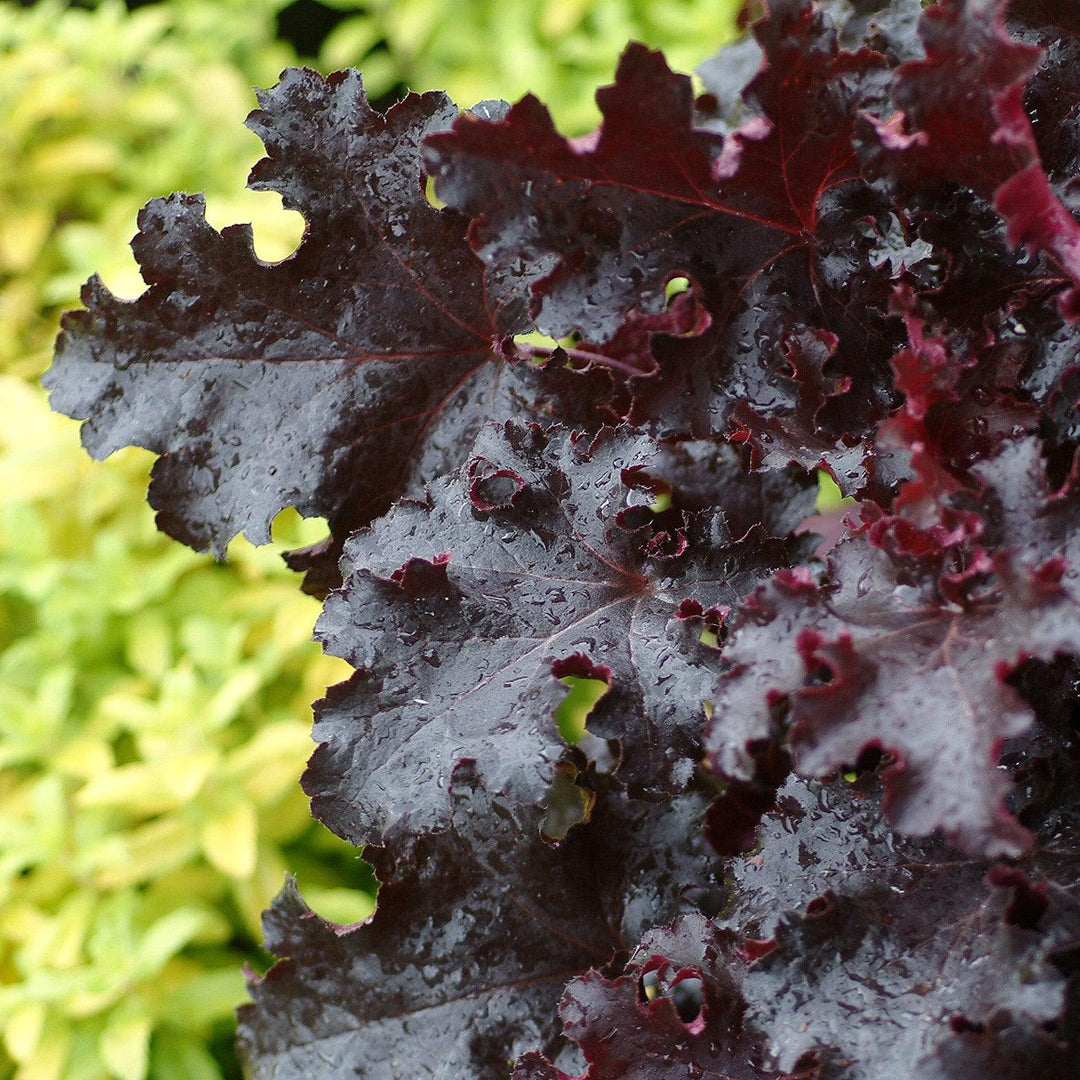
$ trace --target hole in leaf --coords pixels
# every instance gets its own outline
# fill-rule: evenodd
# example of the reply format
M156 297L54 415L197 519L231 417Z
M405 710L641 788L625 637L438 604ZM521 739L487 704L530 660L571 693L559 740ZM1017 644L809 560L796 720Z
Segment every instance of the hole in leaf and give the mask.
M851 783L858 781L861 777L869 775L879 771L882 767L891 764L894 759L880 744L870 743L863 747L854 763L848 767L843 768L841 772L845 780Z
M873 744L869 744L861 750L854 767L857 774L863 774L876 771L885 759L885 752L881 746Z
M299 547L317 543L329 533L329 526L325 518L317 517L304 517L292 507L286 507L273 518L271 525L272 544L276 546ZM276 551L273 557L276 563L277 556Z
M284 261L296 252L303 239L306 223L301 213L284 207L281 196L274 192L249 190L230 198L210 196L206 202L206 217L208 224L222 232L236 222L250 222L252 249L259 260L272 264Z
M305 888L304 898L311 910L324 919L342 926L352 926L363 922L368 919L375 909L375 898L371 893L340 886L312 886Z
M672 495L670 490L666 491L660 492L648 507L654 514L660 514L666 512L672 506Z
M516 496L524 488L524 482L520 476L508 469L500 469L487 476L477 477L470 488L470 497L475 509L484 512L508 508Z
M634 466L621 470L621 481L628 489L626 497L627 506L633 508L645 508L658 515L667 511L672 505L672 485L660 478L649 475L642 466Z
M556 766L554 778L547 794L547 813L541 828L542 835L552 841L562 841L574 826L588 821L595 802L595 794L576 783L578 772L569 762L561 762Z
M703 980L695 969L683 969L676 972L669 962L660 957L653 957L639 978L639 1000L645 1005L666 996L672 1003L681 1021L688 1026L696 1026L705 1006Z
M447 204L438 197L436 189L436 179L432 176L425 176L425 196L428 203L437 210L441 210L445 208Z
M855 499L843 496L840 487L826 469L817 469L818 489L815 506L816 513L820 515L837 512L856 503Z
M552 359L553 354L560 348L572 348L576 342L576 338L567 338L560 340L534 331L514 335L512 340L522 358L537 366L542 366Z
M669 995L683 1024L690 1024L700 1016L704 1004L703 985L701 978L693 976L688 976L677 981L671 988Z
M683 276L677 276L670 279L665 286L665 296L668 303L675 297L689 290L691 286L690 280Z
M556 724L561 737L571 746L577 744L585 735L588 717L597 703L609 691L609 684L601 679L567 675L559 680L568 688L568 693L557 709L555 715Z

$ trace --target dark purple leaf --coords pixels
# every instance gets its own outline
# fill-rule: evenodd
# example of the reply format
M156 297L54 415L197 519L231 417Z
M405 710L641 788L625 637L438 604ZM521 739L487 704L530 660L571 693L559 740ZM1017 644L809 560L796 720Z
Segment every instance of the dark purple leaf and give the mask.
M742 983L748 1024L766 1037L776 1066L785 1069L811 1051L824 1062L823 1076L862 1080L921 1074L930 1061L954 1056L958 1031L1003 1025L1006 1015L1019 1027L1057 1026L1067 1002L1070 951L1080 934L1080 904L1067 891L1045 883L1044 874L1069 882L1075 881L1076 855L1043 852L1021 868L996 867L987 878L986 863L961 859L942 842L897 837L880 819L878 776L868 771L852 782L840 778L828 784L791 778L778 793L775 808L764 816L755 855L732 862L732 896L722 925L750 938L745 948L753 962ZM1002 1067L1012 1056L1010 1041L988 1033L981 1043ZM1063 1061L1061 1043L1047 1037L1044 1055L1033 1062Z
M687 1077L714 1080L766 1080L777 1075L757 1069L751 1062L757 1050L742 1032L742 1001L738 983L743 965L732 934L718 930L701 916L690 915L647 935L636 950L625 974L612 981L595 971L571 981L559 1006L565 1034L581 1047L589 1067L579 1080L682 1080ZM571 1080L540 1054L531 1054L519 1061L512 1080Z
M253 1004L242 1009L240 1046L254 1080L332 1076L345 1069L369 1080L463 1076L484 1080L507 1080L514 1057L531 1049L559 1054L557 1003L567 980L615 960L617 969L657 918L670 920L715 901L700 891L709 866L696 827L704 802L689 794L658 807L614 797L556 850L539 837L539 815L519 812L483 790L474 767L466 762L453 774L449 830L420 838L406 850L366 849L382 882L376 912L364 925L337 927L312 914L289 883L265 917L266 948L282 958L262 979L252 979Z
M921 1075L919 1063L932 1054L946 1053L960 1024L982 1024L1005 1013L1034 1025L1054 1023L1065 1004L1065 978L1049 957L1061 942L1074 942L1080 931L1076 901L1060 891L1037 929L1010 924L1005 912L1005 889L987 889L974 865L954 869L945 865L909 868L907 886L856 891L846 897L829 893L811 903L805 914L783 917L770 950L755 962L742 984L751 1023L767 1036L774 1064L785 1069L813 1050L829 1062L852 1061L851 1080L889 1080L900 1075Z
M716 650L699 640L707 613L736 602L765 572L787 560L786 544L739 520L738 509L758 485L727 458L712 508L683 509L677 488L667 510L652 511L649 476L664 480L664 453L649 436L608 428L592 439L511 423L485 430L464 470L431 485L428 502L401 503L374 527L353 537L346 547L344 589L329 598L317 632L329 651L353 663L358 673L320 704L314 737L320 742L304 781L318 816L340 834L360 843L438 827L446 809L446 780L461 758L474 759L487 787L516 805L542 804L557 761L568 757L554 715L566 692L558 664L581 655L611 687L589 715L588 732L611 745L612 760L595 766L636 794L656 797L684 789L698 760L703 708L719 670Z
M83 443L98 458L131 443L160 453L149 495L164 529L193 546L218 552L242 528L254 542L267 542L271 518L287 504L345 527L362 523L382 512L409 478L429 476L456 462L455 441L467 436L472 409L482 413L496 366L492 350L502 336L522 327L520 310L491 303L484 296L481 266L467 248L464 221L451 211L436 211L425 198L418 146L427 134L448 127L458 112L441 93L409 98L383 117L368 107L356 72L323 78L309 70L291 70L273 90L264 92L249 124L265 141L269 155L252 170L252 187L280 192L287 207L303 212L308 226L298 252L279 264L265 264L254 255L248 226L233 226L219 234L205 222L202 198L178 195L153 202L143 211L133 247L149 289L134 302L118 300L95 278L84 289L85 310L67 315L48 383L55 408L84 419ZM424 448L428 431L449 407L437 448Z
M621 871L621 853L601 854L592 835L555 851L540 841L535 820L516 821L503 811L498 829L491 829L494 806L467 765L454 776L454 829L418 840L408 855L368 848L366 857L373 861L382 882L375 914L365 924L339 928L310 912L290 882L264 918L265 948L283 959L252 984L253 1003L241 1015L240 1048L253 1077L282 1080L351 1074L374 1080L431 1076L505 1080L509 1062L527 1049L555 1043L554 1009L567 978L591 965L604 966L622 945L608 906ZM527 856L506 861L506 854L525 845Z
M1031 837L1002 808L1008 782L996 766L1001 741L1027 728L1032 714L1002 679L1024 659L1074 651L1080 630L1080 604L1049 562L1033 567L1002 557L986 565L983 583L963 594L944 587L960 578L915 577L900 556L894 557L856 537L839 545L830 558L832 586L822 591L807 578L783 572L746 604L732 626L732 644L724 651L730 670L721 684L706 743L714 768L723 775L750 776L748 749L755 741L786 737L799 773L824 777L857 760L865 747L878 746L897 756L887 775L886 815L899 830L921 836L940 828L959 847L980 855L1017 854L1028 846Z
M743 398L758 412L790 411L798 399L782 384L786 333L818 322L818 308L839 306L849 329L860 325L859 361L844 357L860 382L848 411L855 414L880 407L881 367L864 362L867 349L879 349L880 326L831 296L819 279L819 206L827 195L857 181L859 171L851 137L861 96L884 63L875 52L841 53L833 32L806 2L784 0L756 31L767 63L745 92L758 114L726 139L695 127L690 80L670 72L659 55L634 45L623 55L614 84L597 95L605 120L596 135L573 144L557 135L543 106L527 97L498 124L465 117L450 131L427 139L427 159L443 199L473 217L472 243L488 267L488 294L528 301L541 329L556 336L577 330L598 343L612 338L632 313L658 312L670 278L686 274L700 291L710 318L710 329L689 341L665 340L654 345L658 375L637 387L634 419L661 416L670 429L723 433L731 406ZM848 216L847 235L857 224Z
M1040 159L1039 150L1023 100L1025 87L1044 57L1040 48L1011 39L1003 22L1008 0L943 0L924 14L919 31L927 53L925 59L910 61L896 71L891 98L899 113L879 119L876 126L882 149L878 165L913 187L948 179L968 186L993 203L1008 225L1010 243L1049 253L1074 284L1061 300L1062 310L1074 317L1080 276L1080 224L1055 194Z

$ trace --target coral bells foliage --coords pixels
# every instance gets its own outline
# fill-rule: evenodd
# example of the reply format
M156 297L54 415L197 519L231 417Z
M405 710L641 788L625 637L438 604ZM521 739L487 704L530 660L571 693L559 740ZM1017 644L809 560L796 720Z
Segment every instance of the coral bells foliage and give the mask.
M366 104L359 75L287 71L248 121L268 147L250 182L304 214L308 231L294 256L272 265L255 257L247 228L211 229L199 198L174 195L146 207L134 245L149 289L123 302L93 279L64 325L49 383L56 408L80 418L94 455L134 442L160 453L149 492L163 530L218 554L239 529L259 541L284 505L329 520L327 541L290 557L326 603L317 636L356 671L316 706L315 752L303 781L317 817L367 852L383 884L372 920L342 928L315 916L290 884L266 915L267 947L283 959L253 983L240 1038L251 1076L564 1080L1003 1078L1080 1075L1080 219L1080 23L1072 0L827 1L771 0L749 37L703 67L704 95L645 46L630 45L598 100L604 120L593 136L567 141L535 98L459 111L440 93L409 97L382 116ZM818 471L830 473L849 502L814 514Z

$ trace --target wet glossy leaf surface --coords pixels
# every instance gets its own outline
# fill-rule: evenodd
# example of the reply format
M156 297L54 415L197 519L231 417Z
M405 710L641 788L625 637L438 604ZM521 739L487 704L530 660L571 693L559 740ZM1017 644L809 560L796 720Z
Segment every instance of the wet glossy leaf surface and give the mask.
M733 603L759 577L788 558L786 545L740 519L741 504L761 502L762 486L722 456L712 461L716 503L697 509L699 491L681 492L658 445L645 435L607 428L594 438L568 439L565 430L510 424L485 430L462 472L431 486L428 503L404 503L346 545L346 586L329 599L317 631L329 651L347 659L359 672L321 704L314 737L321 742L304 781L316 814L338 833L360 843L439 827L448 810L446 780L460 759L474 759L487 787L519 805L540 805L553 778L553 766L569 752L557 729L556 713L566 694L560 666L575 656L610 687L589 713L588 731L611 744L611 759L597 768L632 793L654 797L683 790L700 755L698 739L707 701L719 671L716 651L700 640L703 612ZM652 511L648 487L658 481L673 487L666 511Z
M459 115L441 95L408 98L383 118L367 108L356 76L288 72L252 119L270 152L252 178L306 215L309 232L294 257L261 265L243 229L214 233L192 196L151 203L136 243L150 289L130 304L88 285L85 310L67 317L51 379L56 406L84 418L93 453L138 441L161 453L151 494L166 530L216 551L240 528L259 538L282 504L331 519L328 540L291 558L326 602L318 636L356 671L319 704L307 788L318 816L375 860L384 886L374 918L354 929L324 924L287 888L267 918L268 947L283 959L254 985L242 1035L252 1077L467 1077L479 1080L727 1080L1076 1077L1080 1048L1077 825L1080 821L1080 399L1077 20L1067 0L771 1L753 36L706 66L704 96L643 45L629 46L600 101L604 124L586 139L563 140L536 99ZM813 514L819 467L849 501ZM425 170L449 207L437 211L425 196Z

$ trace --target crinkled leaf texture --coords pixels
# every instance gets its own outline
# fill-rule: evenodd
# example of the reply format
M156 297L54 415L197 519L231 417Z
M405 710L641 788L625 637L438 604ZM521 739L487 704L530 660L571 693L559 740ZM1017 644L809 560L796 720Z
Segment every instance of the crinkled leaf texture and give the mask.
M701 619L692 615L734 604L769 568L787 563L789 550L761 523L762 487L757 477L745 475L729 455L712 453L716 504L696 509L695 491L682 492L660 446L648 435L609 427L590 438L511 421L484 429L463 469L431 485L425 502L404 502L345 546L345 586L329 598L316 632L329 650L352 663L358 673L320 703L314 736L320 743L304 780L317 817L356 843L394 841L442 826L449 807L445 780L460 759L474 760L487 788L522 806L541 805L567 748L554 723L567 675L597 678L609 688L588 717L589 740L575 748L591 755L591 768L643 798L669 795L685 788L699 759L704 705L719 674L715 650L700 641ZM669 509L657 514L648 504L658 483L668 491ZM759 509L748 520L741 520L747 502ZM710 466L706 458L697 463L699 476Z
M86 444L97 455L134 441L160 453L150 495L168 532L219 553L238 529L260 539L282 505L330 519L327 542L292 559L328 597L318 636L356 671L317 705L316 750L303 781L319 817L369 853L384 884L371 921L342 929L313 916L290 886L267 914L267 946L283 959L253 984L240 1038L252 1077L467 1077L479 1080L717 1080L1076 1077L1080 1066L1080 779L1080 222L1080 57L1073 0L770 0L751 37L705 67L705 95L644 46L630 45L599 99L604 123L586 139L564 140L536 99L459 113L440 95L411 96L382 117L366 104L357 75L287 72L250 120L268 148L251 182L278 191L309 225L297 253L275 266L258 262L245 229L210 230L197 199L181 195L150 204L135 243L149 290L129 303L90 283L84 310L67 316L50 380L56 406L83 419ZM828 471L850 501L813 516L816 469ZM571 741L564 711L583 681L600 694ZM545 346L522 332L569 335Z
M670 920L697 907L716 910L718 882L705 889L689 881L707 882L709 861L696 826L706 802L690 793L659 807L614 797L557 849L540 838L537 811L518 811L484 789L473 763L464 763L454 772L447 830L423 837L406 853L368 848L382 883L377 910L367 924L338 928L312 914L289 884L264 918L268 949L286 958L253 984L254 1003L241 1013L241 1047L255 1077L330 1077L345 1071L369 1078L428 1077L506 1077L517 1055L539 1048L558 1057L560 1044L556 1006L567 980L592 968L618 968L656 918Z
M340 72L326 80L311 70L291 70L260 101L248 124L263 138L269 154L252 170L251 187L281 192L285 206L303 213L307 229L297 252L272 266L256 258L249 227L233 226L219 234L206 223L201 197L176 195L150 203L142 213L133 247L149 289L135 301L119 301L95 278L84 289L85 310L67 315L47 383L56 409L85 420L83 442L96 457L133 443L160 453L149 494L164 529L195 547L222 553L228 540L243 528L254 542L266 542L271 518L285 505L352 527L381 512L409 480L439 471L492 386L497 341L522 326L519 312L486 303L480 265L468 249L461 218L434 208L426 200L418 155L423 137L450 124L458 112L441 93L408 98L383 117L368 107L357 72Z
M830 560L832 592L823 592L806 577L782 573L747 603L735 624L727 672L706 743L714 767L720 774L749 776L752 772L746 745L771 737L776 710L789 709L787 738L799 772L823 777L857 761L864 748L877 745L897 758L887 773L886 814L901 831L921 836L940 828L961 848L988 856L1020 854L1030 839L1001 806L1008 782L996 767L999 744L1027 729L1032 715L1004 680L1024 659L1070 652L1080 638L1080 600L1070 591L1002 558L993 568L984 588L957 603L932 582L916 582L889 555L857 537L842 543ZM771 647L771 658L762 660L763 646Z

